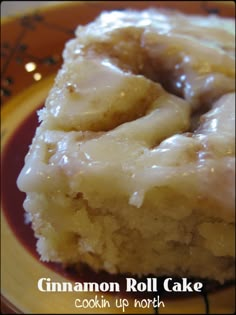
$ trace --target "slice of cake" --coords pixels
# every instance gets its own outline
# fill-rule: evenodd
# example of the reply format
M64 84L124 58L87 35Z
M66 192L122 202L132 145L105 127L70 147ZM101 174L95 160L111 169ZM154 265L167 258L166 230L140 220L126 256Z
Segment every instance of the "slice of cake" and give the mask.
M111 273L147 274L200 277L224 281L235 277L235 100L234 20L217 17L186 16L181 13L150 9L144 11L104 12L92 23L77 28L76 37L68 42L63 53L64 63L47 98L45 106L39 113L40 125L37 130L17 183L19 188L27 194L24 206L38 240L37 249L43 261L61 262L67 265L85 263L95 270L105 270Z

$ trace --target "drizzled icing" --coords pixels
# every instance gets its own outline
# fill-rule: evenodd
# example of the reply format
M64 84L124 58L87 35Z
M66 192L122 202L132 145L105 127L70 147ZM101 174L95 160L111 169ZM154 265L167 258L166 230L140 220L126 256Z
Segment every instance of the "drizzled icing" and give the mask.
M76 32L77 38L69 42L64 53L65 62L46 101L46 106L39 114L42 122L35 137L23 169L18 179L19 188L26 192L41 192L60 191L73 195L78 192L82 193L85 199L92 201L94 194L112 197L120 195L127 199L130 204L138 208L142 206L148 191L160 187L168 187L198 203L205 199L211 206L213 215L233 222L234 194L234 114L235 106L234 83L234 70L232 21L213 17L208 19L197 17L184 17L180 14L155 13L151 10L144 13L131 12L127 15L121 12L105 13L87 27L79 27ZM207 113L200 118L197 129L190 135L191 115L200 107L205 105ZM130 47L125 50L131 35L131 42L141 48L130 56ZM117 38L124 41L115 45Z

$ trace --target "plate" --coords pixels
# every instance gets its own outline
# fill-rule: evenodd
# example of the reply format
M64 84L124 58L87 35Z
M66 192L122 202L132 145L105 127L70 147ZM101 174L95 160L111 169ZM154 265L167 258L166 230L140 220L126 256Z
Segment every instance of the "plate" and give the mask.
M63 314L110 313L155 314L225 314L234 313L235 285L230 283L206 293L163 296L165 307L156 308L153 304L149 307L145 304L148 299L152 300L156 297L149 294L129 295L125 292L116 293L68 292L41 292L38 288L38 281L42 278L50 279L54 282L66 282L70 281L89 282L95 281L99 283L104 282L118 281L123 288L125 276L112 277L105 273L96 273L85 269L79 273L72 270L63 268L60 264L42 263L35 250L35 240L32 230L25 220L22 205L25 195L18 190L16 184L16 179L24 163L24 158L38 124L36 112L43 105L56 73L62 62L61 54L66 41L74 36L74 30L78 24L85 24L92 20L103 10L122 9L129 7L141 9L148 7L166 7L175 8L186 13L204 14L213 13L225 16L234 16L234 6L233 2L196 1L192 2L160 1L122 1L78 2L49 7L32 11L24 15L6 19L1 26L2 30L1 37L1 107L2 120L1 133L2 149L1 153L2 163L2 195L1 218L1 289L2 313L36 313L45 314L52 313ZM142 302L136 307L134 305L135 299Z

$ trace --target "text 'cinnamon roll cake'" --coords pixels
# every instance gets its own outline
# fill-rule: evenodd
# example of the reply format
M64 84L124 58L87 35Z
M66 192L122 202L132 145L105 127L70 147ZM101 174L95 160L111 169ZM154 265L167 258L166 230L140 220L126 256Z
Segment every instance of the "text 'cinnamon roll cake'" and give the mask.
M66 265L86 264L94 270L104 270L110 273L149 274L197 277L217 280L222 283L235 277L235 72L235 20L214 16L188 16L175 11L148 9L143 11L130 10L103 12L96 20L85 26L78 26L75 38L67 42L63 54L64 62L56 77L43 109L38 112L40 125L37 129L17 182L19 189L27 194L24 205L37 239L37 249L43 261L61 262Z

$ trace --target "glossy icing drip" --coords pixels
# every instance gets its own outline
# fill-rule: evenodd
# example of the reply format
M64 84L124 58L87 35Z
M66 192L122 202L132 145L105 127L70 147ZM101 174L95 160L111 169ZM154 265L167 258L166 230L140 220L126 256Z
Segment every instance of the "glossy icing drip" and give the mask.
M77 38L69 42L64 53L65 62L56 79L55 84L48 97L45 108L39 112L41 123L22 171L18 179L20 189L27 192L42 191L55 191L82 192L85 198L89 199L94 192L90 186L96 186L96 193L110 196L119 194L126 197L130 204L138 208L142 206L147 192L155 187L170 187L184 195L191 197L196 202L207 198L225 210L215 212L214 216L223 217L229 221L234 221L234 164L235 160L234 127L235 96L234 91L234 46L233 21L219 18L184 17L180 14L161 12L157 13L152 10L140 13L131 12L128 16L121 12L105 13L87 27L79 26L76 32ZM205 107L206 114L201 116L193 133L189 133L192 115L201 107ZM140 49L129 55L128 38ZM120 37L124 42L118 41L117 47L113 41Z

